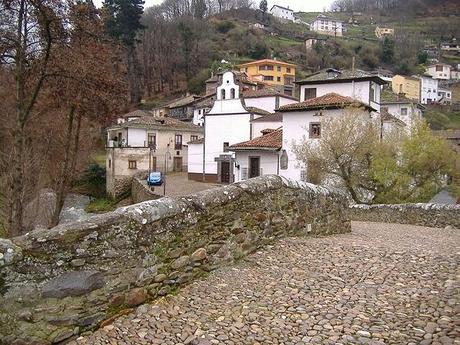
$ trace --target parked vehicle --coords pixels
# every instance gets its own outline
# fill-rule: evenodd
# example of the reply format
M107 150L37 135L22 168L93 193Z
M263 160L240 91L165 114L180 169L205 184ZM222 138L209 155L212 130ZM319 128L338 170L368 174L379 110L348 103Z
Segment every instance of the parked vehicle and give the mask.
M148 177L147 180L147 184L150 186L161 186L163 183L163 174L160 172L151 172Z

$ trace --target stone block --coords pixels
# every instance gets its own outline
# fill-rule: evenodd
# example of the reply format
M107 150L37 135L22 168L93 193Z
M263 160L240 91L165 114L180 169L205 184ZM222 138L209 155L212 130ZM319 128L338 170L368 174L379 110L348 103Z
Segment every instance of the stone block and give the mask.
M42 296L46 298L63 298L69 296L78 296L86 294L92 291L103 287L105 283L103 275L98 271L79 271L67 272L45 283L42 288Z

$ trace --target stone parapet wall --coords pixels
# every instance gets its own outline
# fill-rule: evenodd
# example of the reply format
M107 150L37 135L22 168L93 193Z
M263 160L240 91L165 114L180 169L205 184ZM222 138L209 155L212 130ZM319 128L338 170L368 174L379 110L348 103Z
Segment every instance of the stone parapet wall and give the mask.
M60 342L97 327L105 320L121 311L175 291L180 286L205 275L210 271L239 259L279 237L313 235L326 235L349 232L351 227L348 217L348 199L338 192L309 184L300 184L275 176L265 176L175 199L164 198L125 207L110 213L95 216L86 221L62 225L51 229L35 231L23 236L0 241L0 342L20 344L44 344Z
M368 205L357 204L350 207L350 219L358 221L367 221L418 225L424 226L442 228L447 226L451 226L460 230L460 205L450 205L430 204L418 203L416 204L400 204L388 205L384 204Z
M153 192L147 185L144 181L146 181L146 177L134 177L132 182L131 193L131 199L134 204L146 201L159 199L163 196L154 192L161 190L162 186L156 187L155 186Z

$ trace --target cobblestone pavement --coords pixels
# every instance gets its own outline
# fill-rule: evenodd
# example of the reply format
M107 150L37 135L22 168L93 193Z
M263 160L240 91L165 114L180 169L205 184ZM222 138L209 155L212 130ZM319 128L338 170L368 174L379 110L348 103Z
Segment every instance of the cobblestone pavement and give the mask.
M178 173L172 172L167 174L166 179L166 196L173 197L177 197L192 194L200 191L209 189L221 186L221 185L213 183L207 183L188 180L188 176L187 173ZM160 187L155 187L155 192L163 196L163 186L158 186Z
M113 323L86 337L81 337L72 344L282 344L422 344L460 344L460 288L459 283L460 231L453 229L436 229L405 225L355 222L351 234L319 238L292 238L281 240L275 244L251 255L236 265L213 272L206 278L181 289L176 296L168 296L149 305L140 306L135 312L119 318Z

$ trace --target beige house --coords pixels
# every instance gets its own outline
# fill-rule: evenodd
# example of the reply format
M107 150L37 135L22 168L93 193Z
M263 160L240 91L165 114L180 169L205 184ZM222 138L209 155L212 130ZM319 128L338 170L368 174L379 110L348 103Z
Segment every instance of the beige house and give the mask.
M107 129L106 164L106 175L107 193L114 198L121 195L129 190L133 176L140 174L145 174L149 171L175 172L187 171L188 147L185 143L203 137L203 128L192 124L167 117L153 117L150 112L137 110L133 112L135 116L126 115L119 119L117 124ZM139 116L142 112L144 116Z
M406 97L410 99L418 102L420 101L421 83L420 79L416 77L405 76L401 75L395 75L392 79L392 89L395 94L402 94Z
M377 38L381 39L387 37L394 36L394 30L393 28L381 27L377 26L375 30L375 34Z

